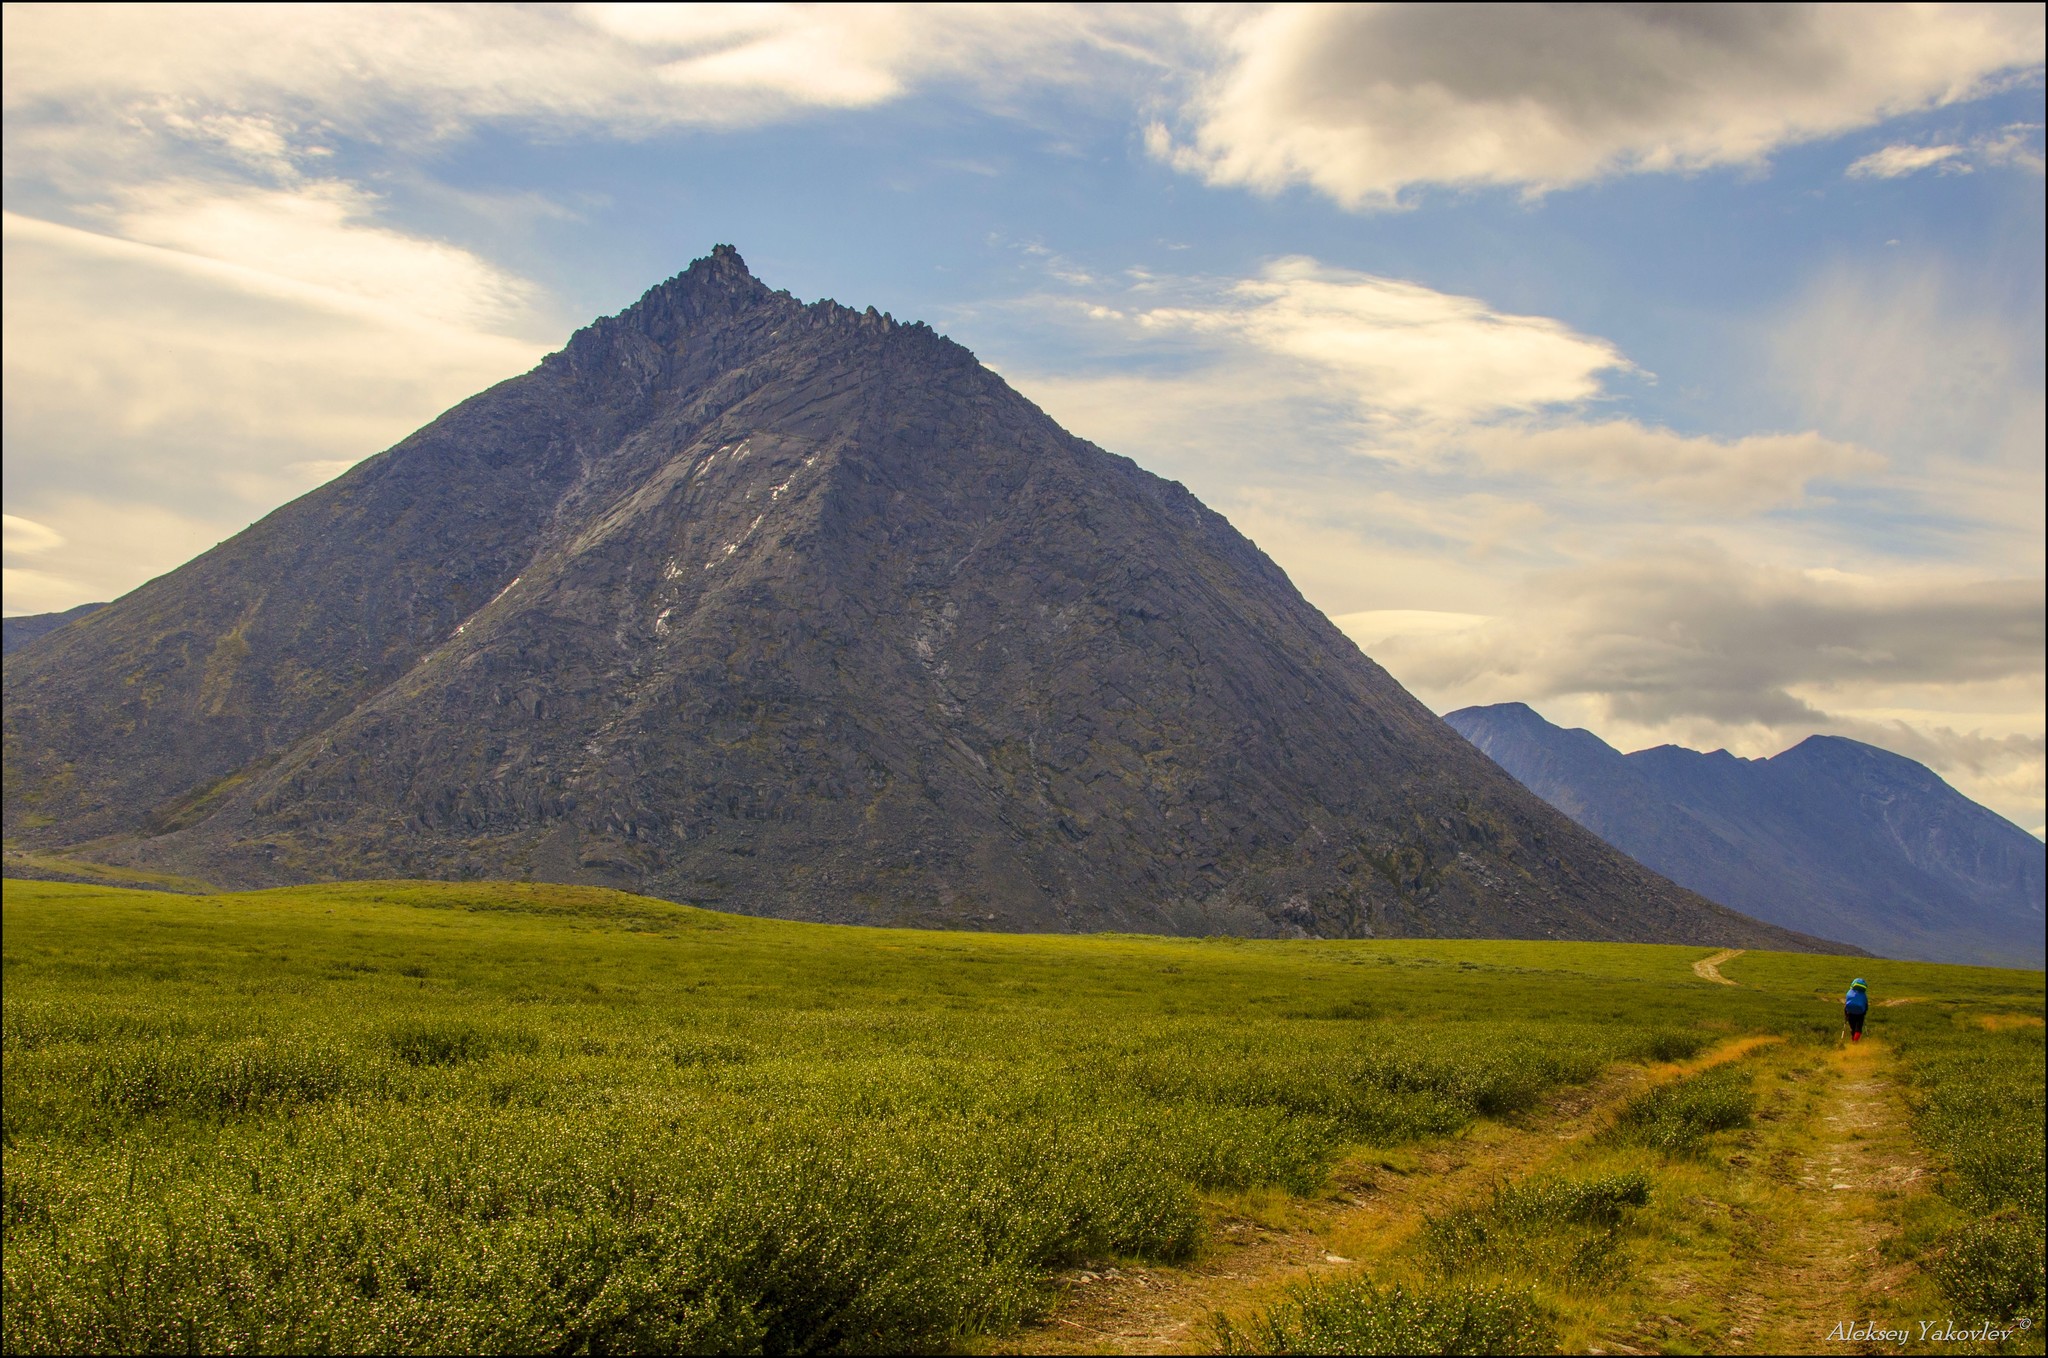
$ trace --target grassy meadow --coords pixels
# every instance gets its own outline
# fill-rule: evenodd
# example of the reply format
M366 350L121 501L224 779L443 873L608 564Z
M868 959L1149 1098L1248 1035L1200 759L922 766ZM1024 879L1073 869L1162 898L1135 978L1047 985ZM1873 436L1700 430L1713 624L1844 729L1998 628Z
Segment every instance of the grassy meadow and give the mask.
M1693 975L1700 948L1519 942L1306 942L957 934L808 925L722 915L596 889L514 884L364 883L209 896L7 880L4 912L4 1346L7 1351L895 1352L1012 1344L1056 1301L1061 1271L1108 1261L1183 1266L1216 1249L1218 1222L1327 1197L1341 1167L1524 1124L1562 1092L1757 1036L1777 1055L1703 1069L1633 1093L1569 1170L1508 1179L1430 1220L1395 1265L1317 1281L1205 1330L1209 1347L1235 1351L1528 1351L1581 1340L1584 1326L1643 1300L1687 1222L1685 1202L1785 1108L1840 1039L1837 996L1856 966L1880 995L1919 998L1872 1019L1903 1060L1917 1140L1938 1167L1939 1193L1913 1199L1892 1247L1918 1288L1957 1317L2009 1319L2040 1299L2042 1219L2042 974L1754 953L1723 966L1732 988Z

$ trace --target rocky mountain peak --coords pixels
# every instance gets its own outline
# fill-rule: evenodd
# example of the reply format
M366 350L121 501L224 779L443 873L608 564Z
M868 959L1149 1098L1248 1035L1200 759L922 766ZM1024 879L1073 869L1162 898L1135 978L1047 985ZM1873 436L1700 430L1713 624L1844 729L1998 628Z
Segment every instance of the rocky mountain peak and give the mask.
M1270 559L1186 491L1067 433L956 344L884 313L772 292L724 247L578 334L537 370L498 385L195 561L7 660L7 833L34 848L94 840L98 859L240 885L341 876L508 877L597 882L729 909L851 922L1210 933L1581 937L1797 947L1803 940L1728 913L1645 872L1527 793L1431 714L1308 604Z
M692 262L689 272L699 271L724 276L736 276L749 279L753 277L744 260L735 247L727 242L714 245L709 255Z
M827 298L806 305L786 291L772 290L753 275L735 248L722 244L683 271L652 288L625 310L578 330L563 349L543 360L543 368L572 373L592 391L625 388L637 396L667 390L704 394L727 378L744 374L742 384L757 384L766 377L759 364L802 366L820 359L871 365L880 358L899 372L981 370L972 353L921 323L899 323L887 312L849 307Z
M693 261L685 270L649 289L641 298L612 320L661 342L673 343L696 330L720 327L765 307L787 312L798 305L789 294L774 292L752 275L736 250L720 245L712 254Z

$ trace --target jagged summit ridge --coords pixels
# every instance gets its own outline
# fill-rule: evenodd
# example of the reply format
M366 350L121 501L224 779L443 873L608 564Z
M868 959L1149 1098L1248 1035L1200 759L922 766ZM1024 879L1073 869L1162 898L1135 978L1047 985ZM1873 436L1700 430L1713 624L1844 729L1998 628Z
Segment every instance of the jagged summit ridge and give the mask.
M627 309L577 330L563 348L543 359L542 369L566 374L592 393L626 382L641 397L683 391L703 393L721 374L741 370L770 349L798 347L807 336L822 343L887 348L897 364L980 370L972 353L922 323L902 324L871 306L862 312L827 299L805 305L788 292L772 290L753 276L735 248L722 244L680 273L653 287Z
M1680 892L1583 833L1482 759L1311 608L1267 557L1185 490L1068 434L959 346L922 326L769 290L724 248L577 335L533 371L488 390L214 550L7 661L8 834L51 849L93 840L95 858L248 885L328 877L488 875L599 882L740 910L859 922L1208 932L1665 938L1772 947L1801 942Z
M850 326L888 333L898 329L936 339L956 349L961 348L921 322L899 323L889 314L869 305L864 311L842 305L829 297L807 305L786 291L772 290L753 275L734 246L721 244L679 273L647 290L636 302L615 316L605 317L576 332L562 353L574 353L584 335L607 335L625 328L669 344L754 310L766 308L785 321L816 326Z

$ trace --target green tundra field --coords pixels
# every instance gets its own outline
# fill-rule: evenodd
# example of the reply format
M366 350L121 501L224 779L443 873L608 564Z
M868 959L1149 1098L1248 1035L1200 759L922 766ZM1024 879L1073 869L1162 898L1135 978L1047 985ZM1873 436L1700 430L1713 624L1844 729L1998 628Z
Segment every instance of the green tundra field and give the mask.
M2044 998L2042 973L1676 947L1518 942L1285 942L886 931L733 917L595 889L515 884L360 883L209 896L7 880L4 900L4 1342L7 1352L893 1352L2042 1351ZM1869 1041L1847 1045L1837 997L1856 974L1875 992Z

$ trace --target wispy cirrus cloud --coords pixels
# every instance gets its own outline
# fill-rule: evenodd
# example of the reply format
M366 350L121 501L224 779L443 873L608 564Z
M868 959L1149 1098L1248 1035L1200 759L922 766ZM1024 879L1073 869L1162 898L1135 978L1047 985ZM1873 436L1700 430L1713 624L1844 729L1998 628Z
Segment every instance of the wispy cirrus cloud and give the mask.
M2042 374L2041 297L2007 288L1997 267L1972 277L1950 262L1916 252L1892 252L1879 262L1833 264L1817 273L1762 326L1755 351L1763 379L1802 421L1883 453L1892 469L1880 482L1920 521L1909 528L1919 550L1951 560L1980 561L1988 568L2041 570L2043 558L2044 502L2048 502L2048 401ZM2038 250L2038 242L2015 242L2014 250Z
M1686 505L1692 511L1746 512L1803 502L1816 482L1860 477L1884 468L1887 460L1867 448L1809 431L1786 434L1759 434L1730 439L1688 435L1626 419L1574 421L1537 428L1519 424L1482 427L1461 433L1453 445L1470 452L1488 468L1612 489L1643 499Z
M307 6L254 4L209 10L202 22L181 6L12 6L6 11L5 107L55 125L118 121L216 141L247 160L287 160L296 141L315 145L322 136L443 137L495 122L549 125L632 137L683 126L744 127L814 113L876 106L937 83L954 82L973 97L998 101L1030 87L1087 87L1110 70L1155 69L1182 45L1183 21L1175 12L1147 7L708 4L479 6L458 4Z
M449 245L349 219L347 198L316 188L300 195L182 189L128 199L109 225L162 244L5 213L3 240L8 286L3 347L9 512L62 538L9 570L5 602L9 612L47 611L122 593L407 433L465 395L532 365L547 346L515 334L520 282ZM22 457L27 449L62 449L61 456Z
M1920 144L1901 143L1889 145L1854 160L1843 173L1849 178L1876 179L1898 179L1930 168L1945 173L1969 173L1981 166L2009 166L2039 174L2044 171L2044 158L2040 147L2042 127L2038 124L2015 124L1962 143Z
M1851 178L1893 179L1934 167L1969 169L1963 160L1967 148L1954 144L1919 146L1902 144L1889 146L1863 156L1850 164L1844 173Z

